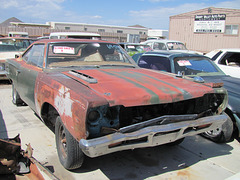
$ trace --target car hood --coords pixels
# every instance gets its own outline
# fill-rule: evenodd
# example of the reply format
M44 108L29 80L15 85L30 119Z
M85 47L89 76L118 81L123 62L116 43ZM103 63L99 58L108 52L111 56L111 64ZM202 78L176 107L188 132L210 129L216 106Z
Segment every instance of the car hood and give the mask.
M223 87L227 89L229 93L229 95L233 94L237 94L240 98L240 90L239 92L240 84L240 78L236 78L226 75L222 75L224 76L202 76L203 79L207 82L211 82L220 83L220 82L224 83Z
M17 54L21 54L20 53L19 51L11 51L9 52L1 52L0 55L0 60L3 60L15 58L16 53Z
M80 70L75 70L64 72L62 73L80 83L85 85L97 94L105 98L109 102L110 106L118 105L131 106L142 105L157 104L173 102L181 101L182 100L200 97L207 93L211 93L215 91L207 86L200 84L184 79L178 78L173 74L166 73L162 72L138 68L120 68L118 69L102 69Z

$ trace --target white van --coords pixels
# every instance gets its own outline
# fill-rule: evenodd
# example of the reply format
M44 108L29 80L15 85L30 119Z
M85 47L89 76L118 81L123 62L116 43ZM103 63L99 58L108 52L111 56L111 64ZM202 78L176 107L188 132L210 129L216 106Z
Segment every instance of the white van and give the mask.
M28 37L28 32L9 32L8 35L8 37Z
M101 38L100 34L95 33L81 32L52 32L54 33L50 33L49 39L64 39L71 38L86 39L97 39L97 40L101 39Z

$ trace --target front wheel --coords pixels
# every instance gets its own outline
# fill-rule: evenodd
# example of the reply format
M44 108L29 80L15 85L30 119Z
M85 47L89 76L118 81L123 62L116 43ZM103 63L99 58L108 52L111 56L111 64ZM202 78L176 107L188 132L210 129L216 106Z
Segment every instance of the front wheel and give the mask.
M79 146L78 143L74 137L73 139L73 137L65 127L62 122L60 116L58 116L56 120L55 129L55 131L56 145L59 159L61 163L66 169L71 170L79 168L82 164L84 159L84 155Z
M222 126L217 129L209 131L203 133L202 136L203 136L215 142L220 143L225 143L231 141L233 133L233 122L229 116L226 113L224 114L228 116L227 121L224 122Z

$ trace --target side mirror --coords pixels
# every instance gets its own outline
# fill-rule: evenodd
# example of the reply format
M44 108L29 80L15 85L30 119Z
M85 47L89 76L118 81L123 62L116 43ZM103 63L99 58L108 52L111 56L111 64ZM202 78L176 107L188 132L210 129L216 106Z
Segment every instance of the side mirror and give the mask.
M15 58L20 58L21 56L21 54L15 54Z

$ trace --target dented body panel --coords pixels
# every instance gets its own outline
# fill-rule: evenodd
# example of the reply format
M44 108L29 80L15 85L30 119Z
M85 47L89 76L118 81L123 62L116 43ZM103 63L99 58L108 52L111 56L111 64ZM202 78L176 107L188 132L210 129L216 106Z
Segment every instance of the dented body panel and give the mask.
M108 145L116 142L115 137L117 132L126 127L137 126L142 123L148 122L156 118L160 118L157 124L148 124L146 127L138 129L133 128L134 133L144 132L147 137L151 137L154 133L163 133L168 134L169 131L175 131L176 126L182 132L190 127L193 129L207 124L207 128L196 131L175 137L169 136L164 141L159 135L158 143L147 143L142 147L146 147L171 142L189 135L193 135L198 134L206 130L220 126L227 118L223 115L218 115L225 109L227 102L227 93L225 89L219 88L214 88L206 84L196 83L186 79L177 78L174 74L139 68L134 62L117 44L103 41L81 40L44 40L35 43L26 50L22 57L14 60L8 60L8 76L12 81L22 100L32 108L46 124L50 123L54 125L57 116L61 116L61 121L73 137L80 143L80 147L85 154L93 157L104 154L102 151L93 156L88 150L89 143L95 145L92 141L96 142L99 138L103 140L109 137ZM41 45L45 45L42 50L43 55L38 57L42 64L40 65L36 62L30 62L32 57L26 58L29 51L34 51L35 46L41 47ZM168 121L166 130L162 131L164 127L161 123L164 116L176 117ZM196 114L195 120L192 124L193 119L187 120L182 118L178 119L178 116ZM90 50L93 54L86 56L85 49L90 45L96 48ZM140 147L142 146L137 143L130 148ZM119 150L130 149L129 148L116 148ZM105 153L115 152L116 150ZM101 151L96 148L95 151Z

